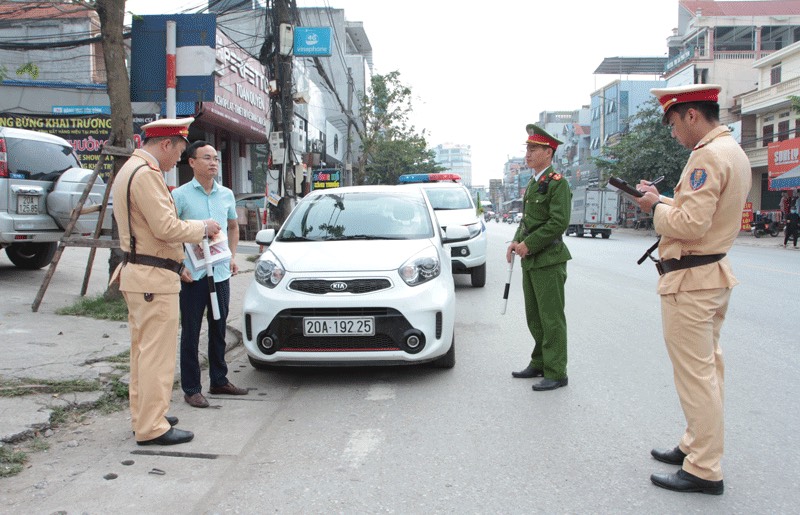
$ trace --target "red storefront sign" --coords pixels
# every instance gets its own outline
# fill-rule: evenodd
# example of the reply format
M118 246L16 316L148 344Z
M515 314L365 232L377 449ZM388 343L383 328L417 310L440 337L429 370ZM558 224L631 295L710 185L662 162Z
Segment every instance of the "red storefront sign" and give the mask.
M769 190L787 190L800 188L800 138L794 138L782 141L768 144L768 172Z
M751 224L753 220L753 205L751 201L747 201L744 206L742 214L741 231L751 231Z

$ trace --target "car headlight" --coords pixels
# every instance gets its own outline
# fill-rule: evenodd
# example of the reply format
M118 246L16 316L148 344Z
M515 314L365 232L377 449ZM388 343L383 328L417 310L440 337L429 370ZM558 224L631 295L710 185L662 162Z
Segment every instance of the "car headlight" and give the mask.
M469 232L469 238L474 238L478 236L481 232L482 228L482 224L480 223L476 223L465 226L468 228Z
M279 260L272 253L268 252L258 261L255 271L255 278L256 282L269 288L274 288L282 279L285 275L285 269Z
M407 260L398 270L398 272L403 281L410 286L420 285L433 279L440 275L441 271L441 265L438 254L432 246Z

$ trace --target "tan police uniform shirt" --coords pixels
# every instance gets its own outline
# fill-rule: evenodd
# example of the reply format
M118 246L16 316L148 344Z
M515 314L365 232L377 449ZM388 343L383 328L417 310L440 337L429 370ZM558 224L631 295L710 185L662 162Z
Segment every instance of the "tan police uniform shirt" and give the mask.
M141 165L147 163L135 173L131 186L131 228L136 240L136 253L170 259L180 263L184 260L183 242L200 243L206 231L203 222L198 220L184 221L178 218L174 202L165 182L157 161L147 151L135 150L132 156L118 172L113 185L113 208L120 234L120 245L123 251L130 252L130 234L128 224L128 183L132 173ZM121 291L140 293L180 293L180 276L171 270L146 265L129 263L118 267L114 275L119 274Z
M654 226L661 239L659 246L659 258L664 259L679 259L683 256L727 253L740 231L742 210L751 185L751 174L749 160L726 126L719 126L707 134L694 148L682 173L673 199L662 198L663 205L655 207ZM727 257L707 265L670 272L659 277L658 293L662 295L685 291L718 288L729 288L739 284L731 269L729 261Z

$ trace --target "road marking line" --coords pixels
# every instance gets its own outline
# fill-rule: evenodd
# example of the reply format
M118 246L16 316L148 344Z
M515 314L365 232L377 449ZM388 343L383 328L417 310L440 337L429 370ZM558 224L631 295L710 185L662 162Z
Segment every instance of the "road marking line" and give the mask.
M387 384L375 384L370 387L368 394L367 392L366 400L377 401L390 400L396 398L396 389L394 386Z
M346 447L342 455L343 459L348 462L352 468L358 468L366 459L368 455L377 449L384 439L380 429L363 429L353 431Z

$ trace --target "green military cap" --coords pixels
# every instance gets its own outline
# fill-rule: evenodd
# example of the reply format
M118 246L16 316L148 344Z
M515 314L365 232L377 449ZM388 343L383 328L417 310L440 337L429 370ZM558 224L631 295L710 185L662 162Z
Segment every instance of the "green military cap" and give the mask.
M525 131L529 134L526 144L536 144L550 146L555 151L559 145L563 143L563 142L557 139L535 124L528 124Z

